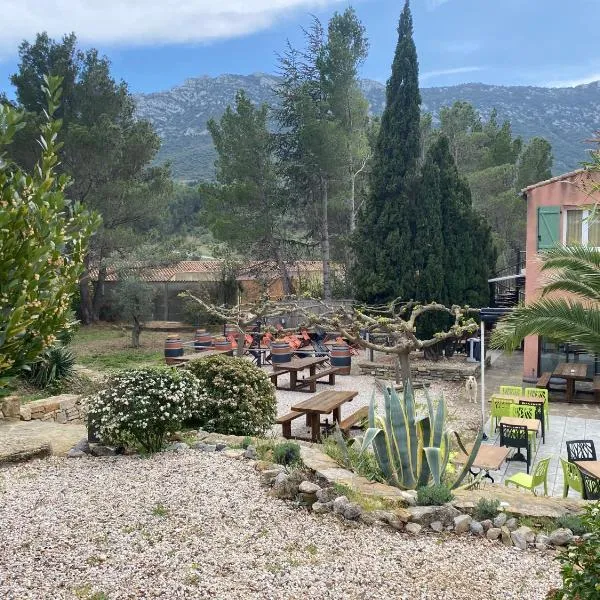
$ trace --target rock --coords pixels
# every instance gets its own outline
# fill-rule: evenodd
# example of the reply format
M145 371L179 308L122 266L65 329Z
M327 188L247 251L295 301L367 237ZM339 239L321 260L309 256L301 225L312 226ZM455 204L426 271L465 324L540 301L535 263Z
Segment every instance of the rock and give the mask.
M548 545L543 543L540 543L536 542L535 545L536 550L545 551L548 549Z
M207 444L203 442L196 442L191 446L192 448L193 449L205 452L212 452L216 451L216 446L214 445Z
M361 513L359 519L361 522L367 525L372 525L379 524L379 522L372 514L372 513L364 511L361 511Z
M27 406L25 405L20 407L20 419L26 421L30 421L31 419L31 409ZM1 411L0 414L2 414Z
M549 538L550 543L555 546L564 546L570 543L573 539L573 534L571 530L566 528L560 528L551 532Z
M338 495L333 487L325 487L327 488L322 488L316 492L317 499L321 502L324 503L332 502Z
M168 445L165 449L165 451L170 452L183 452L189 449L190 447L187 443L183 442L175 442L173 443Z
M550 542L549 536L543 533L538 533L535 539L536 544L542 544L547 546Z
M360 517L362 513L362 508L358 504L349 502L344 506L343 515L345 519L350 520L356 520Z
M0 410L5 418L9 418L20 419L20 399L15 396L8 396L0 401Z
M313 503L312 507L312 511L316 514L322 514L326 513L331 512L332 508L330 504L318 502Z
M387 523L395 518L393 513L389 511L379 510L373 510L371 513L373 517L382 522Z
M517 529L511 532L511 537L514 545L518 548L522 550L526 550L528 543L533 543L535 539L535 535L530 528L525 526L522 526Z
M424 526L429 526L434 521L440 521L446 526L453 523L453 519L461 514L458 510L449 504L448 504L443 506L417 506L406 509L409 515L409 520L412 522L418 523Z
M256 460L258 457L256 450L256 449L253 445L249 445L244 452L243 455L244 458L252 460Z
M399 496L404 502L408 506L417 506L417 492L414 490L400 490Z
M81 450L79 450L75 448L71 448L67 453L67 458L80 458L86 456L86 453Z
M422 528L422 527L419 523L413 522L408 522L405 527L405 531L413 535L415 535L419 534Z
M201 429L199 429L197 433L197 437L199 441L202 441L203 440L210 435L209 432L207 432Z
M513 543L510 530L505 526L501 526L501 535L502 543L506 546L511 546L514 544Z
M440 533L444 530L444 526L442 522L440 521L435 521L430 524L430 528L434 531L438 533Z
M491 520L487 519L480 522L482 526L484 531L486 532L491 528L493 527L493 524Z
M98 457L116 456L116 449L112 447L107 446L100 444L95 444L90 446L90 452L93 456Z
M237 459L241 459L245 451L242 449L238 449L228 448L222 451L222 455L230 458ZM216 451L216 446L207 444L207 450L204 451ZM212 450L208 449L208 448L212 448Z
M518 527L518 523L516 518L512 517L506 521L505 525L511 532L517 529Z
M398 531L400 531L404 530L406 524L407 523L399 519L394 515L394 517L389 520L388 523L392 528Z
M215 444L216 450L216 451L220 452L227 448L227 444L223 442L218 442Z
M484 533L484 529L483 525L479 522L473 520L470 524L470 530L473 535L482 536Z
M501 512L494 518L493 523L494 528L500 528L507 522L508 518L506 513L502 512Z
M334 514L343 514L345 508L349 503L349 499L345 496L337 496L333 501L332 506Z
M302 481L299 487L299 491L300 493L316 495L317 492L321 489L319 485L306 480Z
M490 540L496 540L500 537L502 532L500 528L492 527L486 532L486 538Z
M261 483L265 485L269 485L273 484L275 479L282 471L278 469L269 469L262 472L260 476Z
M83 438L78 442L73 447L74 450L78 450L86 453L90 453L90 445L87 439L88 438Z
M593 536L594 535L590 532L586 533L584 533L582 537L583 540L586 540Z
M464 533L469 530L472 519L469 515L459 515L454 518L454 528L456 533L459 534Z
M273 486L270 492L270 495L281 499L294 500L298 494L298 489L302 479L302 475L295 472L291 474L281 472L277 474L274 480Z

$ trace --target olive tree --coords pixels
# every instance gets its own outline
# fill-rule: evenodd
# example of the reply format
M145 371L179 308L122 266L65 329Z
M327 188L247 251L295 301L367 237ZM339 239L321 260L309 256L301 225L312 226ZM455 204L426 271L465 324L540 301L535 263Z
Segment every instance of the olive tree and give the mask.
M115 307L120 318L131 323L132 329L132 347L137 348L140 346L140 335L146 321L151 319L153 313L154 301L156 294L156 290L150 284L133 277L128 277L119 283L116 289L116 294Z

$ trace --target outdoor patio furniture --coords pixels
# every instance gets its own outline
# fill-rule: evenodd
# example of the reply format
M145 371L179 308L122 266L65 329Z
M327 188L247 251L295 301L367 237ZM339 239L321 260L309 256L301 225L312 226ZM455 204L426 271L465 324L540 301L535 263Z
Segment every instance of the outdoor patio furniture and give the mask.
M510 405L514 402L514 398L510 397L504 397L502 398L495 395L491 399L492 402L490 419L491 423L491 428L490 435L493 435L496 430L497 430L500 419L505 416L510 416Z
M544 404L539 402L540 398L532 398L528 399L519 399L519 406L525 406L534 408L535 414L534 418L540 420L541 424L541 431L542 441L545 445L545 436L546 428ZM518 416L517 414L512 416ZM534 400L538 400L537 402Z
M499 471L510 453L510 448L487 445L481 445L473 462L471 467L470 472L474 477L478 476L480 472L484 472L482 478L488 478L494 484L494 480L489 471ZM459 452L453 461L458 464L465 464L469 458L463 452ZM472 449L472 445L465 448L469 453ZM472 469L479 469L479 472L476 472Z
M549 431L549 409L548 405L549 399L549 393L547 389L533 388L525 388L525 398L544 398L544 429Z
M290 372L289 370L285 369L282 369L268 373L268 375L272 383L275 387L279 389L277 383L278 377L281 375L289 374Z
M282 434L284 438L289 439L291 438L291 421L295 419L304 415L304 413L295 411L291 411L283 416L277 416L276 423L282 425Z
M536 466L532 475L525 474L521 472L513 475L505 479L505 485L514 484L515 486L530 490L535 495L537 495L535 489L542 484L544 485L544 495L548 495L547 477L549 464L552 457L548 457L539 461Z
M569 462L584 461L596 461L597 459L595 448L593 440L571 440L566 442L567 452Z
M600 461L580 461L575 463L580 471L583 490L582 497L586 500L600 500Z
M341 419L341 408L344 403L352 401L353 398L358 395L358 391L330 391L322 392L307 400L293 405L290 410L306 415L311 427L311 439L314 443L320 441L320 430L321 426L320 419L320 415L332 413L333 423L340 423Z
M274 371L287 370L290 374L290 382L289 389L293 391L305 391L316 392L316 380L312 379L315 375L317 366L328 360L327 357L307 357L309 358L294 359L289 361L278 363L274 366ZM307 381L308 385L308 390L302 390L306 385L302 380L298 381L298 373L309 368L309 378L312 381Z
M563 497L567 497L570 488L578 492L583 496L583 486L580 469L575 463L572 463L560 457L560 461L563 473Z
M340 422L339 426L340 430L344 433L348 433L350 429L358 423L367 418L368 418L369 408L368 406L363 406Z
M573 402L575 391L575 381L583 381L587 379L587 365L582 363L559 363L551 375L566 380L565 398L566 402Z
M506 460L517 461L521 461L526 462L528 474L531 461L531 447L529 431L527 424L522 424L507 422L508 417L503 417L500 423L500 446L504 446L518 450L512 457ZM527 454L526 458L520 450L525 450ZM513 419L513 421L524 421L521 419Z
M537 388L548 388L552 376L552 372L544 372L538 379L536 385Z
M534 420L536 419L541 421L537 413L537 410L535 406L520 403L518 404L511 404L510 409L510 417L521 419ZM529 431L532 444L534 451L536 448L536 441L537 431Z
M523 388L520 386L501 385L499 389L500 393L501 394L519 397L523 395Z

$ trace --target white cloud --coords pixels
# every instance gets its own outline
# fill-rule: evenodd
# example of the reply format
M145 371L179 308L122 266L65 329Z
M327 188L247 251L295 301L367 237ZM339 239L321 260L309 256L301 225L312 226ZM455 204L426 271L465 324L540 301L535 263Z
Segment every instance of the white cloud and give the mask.
M560 80L548 81L542 84L544 88L545 87L573 87L581 85L586 84L600 80L600 70L587 76L572 79Z
M420 80L425 81L433 78L450 75L464 74L469 73L475 72L483 70L483 67L477 66L465 66L463 67L451 68L447 69L428 71L420 74Z
M51 37L59 37L66 32L74 31L82 42L87 44L131 46L201 42L230 38L248 34L270 27L280 18L298 9L310 10L338 2L340 0L178 0L174 1L164 0L0 0L0 9L2 33L0 37L0 58L15 54L18 44L24 39L31 40L37 32L47 31Z

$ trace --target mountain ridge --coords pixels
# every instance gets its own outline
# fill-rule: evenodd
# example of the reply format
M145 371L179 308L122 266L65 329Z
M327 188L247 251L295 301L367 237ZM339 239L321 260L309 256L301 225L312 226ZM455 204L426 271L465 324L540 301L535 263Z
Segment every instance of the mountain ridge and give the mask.
M600 127L600 80L571 88L548 88L533 86L500 86L491 84L469 83L452 86L422 88L422 112L432 112L435 122L441 107L459 100L470 101L485 119L496 107L499 121L510 120L514 133L527 140L536 136L544 137L552 143L554 157L553 175L576 169L587 157L587 142ZM273 88L280 79L275 74L255 73L250 75L223 74L216 77L204 76L187 78L181 85L162 91L136 95L137 115L153 123L162 140L158 161L170 161L175 178L186 180L210 179L213 174L215 153L206 124L210 118L218 119L229 104L233 103L237 90L244 88L253 102L273 104L277 101ZM365 79L360 84L374 114L382 114L385 102L385 85L378 81Z

